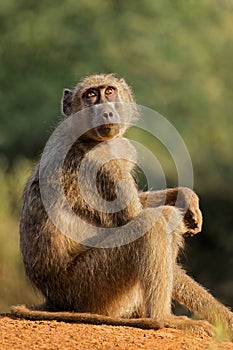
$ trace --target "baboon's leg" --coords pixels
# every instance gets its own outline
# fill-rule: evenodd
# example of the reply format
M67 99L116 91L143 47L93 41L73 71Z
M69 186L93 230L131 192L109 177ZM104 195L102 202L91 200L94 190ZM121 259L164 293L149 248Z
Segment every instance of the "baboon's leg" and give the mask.
M137 265L136 256L132 250L130 245L119 247L106 249L98 248L93 248L78 256L72 261L65 271L62 271L60 276L56 276L50 281L51 285L48 286L47 305L47 310L64 311L87 312L106 315L108 316L119 317L121 312L123 300L126 299L126 294L133 289L136 283L137 273L136 267ZM129 303L134 304L133 299ZM127 305L131 309L131 305Z
M165 317L169 317L171 314L171 302L173 279L173 266L172 243L172 235L166 233L166 225L163 218L159 218L154 228L147 233L139 243L141 245L142 255L139 270L139 279L142 286L143 294L143 298L145 302L145 316L158 320Z
M134 220L138 222L132 227L143 226L144 222L155 222L152 228L141 237L132 243L114 248L104 249L91 249L83 254L76 257L66 271L61 272L63 275L59 283L59 276L52 281L49 287L48 304L53 309L62 311L63 307L60 300L64 300L64 305L70 305L70 309L79 312L89 312L118 317L124 298L135 286L139 282L142 290L143 300L145 300L145 315L158 320L171 314L171 302L173 275L172 234L166 234L167 219L173 214L178 212L177 208L169 207L164 207L162 215L155 219L158 209L146 209ZM132 308L136 305L136 300L131 300ZM62 294L64 289L67 294Z
M213 324L217 325L220 324L227 330L233 334L233 313L226 307L219 302L209 293L200 285L190 277L177 265L174 277L173 298L185 306Z

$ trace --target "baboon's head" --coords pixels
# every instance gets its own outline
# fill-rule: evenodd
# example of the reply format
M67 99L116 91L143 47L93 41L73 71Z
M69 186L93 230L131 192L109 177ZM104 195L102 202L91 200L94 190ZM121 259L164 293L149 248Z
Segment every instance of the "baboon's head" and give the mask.
M62 112L66 118L80 111L85 110L91 116L90 129L86 134L86 137L100 141L111 139L122 135L128 127L127 125L132 119L137 117L136 103L131 89L123 78L118 78L113 74L100 74L86 77L71 90L69 89L64 89L62 103Z

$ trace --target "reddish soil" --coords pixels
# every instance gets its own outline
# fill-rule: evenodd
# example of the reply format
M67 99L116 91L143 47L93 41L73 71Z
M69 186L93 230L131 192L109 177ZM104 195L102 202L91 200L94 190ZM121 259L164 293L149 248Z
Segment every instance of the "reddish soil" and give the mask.
M227 342L221 342L209 336L202 328L198 328L192 331L188 331L172 329L145 330L127 327L106 326L106 325L99 326L93 325L75 324L52 321L29 321L13 318L8 315L0 315L0 350L52 350L52 349L73 350L79 349L84 350L107 350L114 349L121 350L125 349L130 350L144 349L153 350L170 350L174 349L193 350L205 349L214 350L220 349L227 350L233 350L233 343Z

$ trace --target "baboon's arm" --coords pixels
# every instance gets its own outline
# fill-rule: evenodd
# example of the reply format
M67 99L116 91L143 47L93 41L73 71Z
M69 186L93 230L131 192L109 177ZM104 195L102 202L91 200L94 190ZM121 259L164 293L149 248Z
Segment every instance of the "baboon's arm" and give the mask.
M183 187L174 188L157 191L147 192L143 192L139 193L139 197L143 207L158 207L165 204L166 205L175 206L181 209L184 213L184 217L185 223L188 229L188 234L193 235L199 233L201 230L203 221L201 212L199 208L199 199L197 195L191 189Z

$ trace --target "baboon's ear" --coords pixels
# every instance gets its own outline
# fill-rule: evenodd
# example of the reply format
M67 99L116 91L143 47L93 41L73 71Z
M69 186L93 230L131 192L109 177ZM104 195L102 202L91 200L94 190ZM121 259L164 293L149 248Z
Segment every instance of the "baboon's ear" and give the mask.
M63 97L61 103L61 110L64 116L70 116L72 111L72 99L73 93L72 91L68 89L64 89L63 92Z

